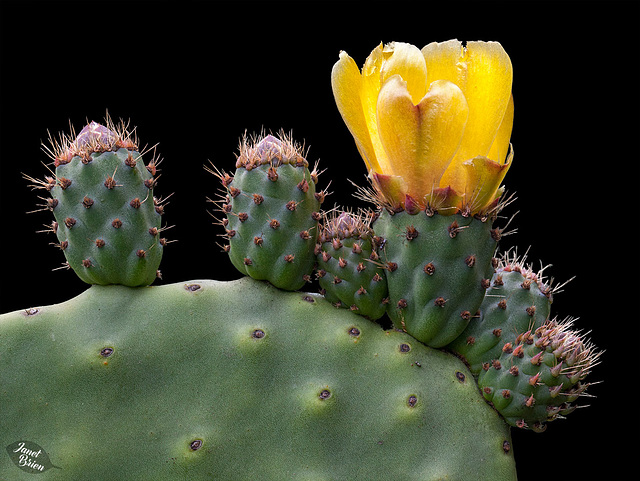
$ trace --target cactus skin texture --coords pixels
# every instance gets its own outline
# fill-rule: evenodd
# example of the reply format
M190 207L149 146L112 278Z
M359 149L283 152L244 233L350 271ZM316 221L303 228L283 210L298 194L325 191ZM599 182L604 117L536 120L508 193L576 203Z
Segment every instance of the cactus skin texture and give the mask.
M269 135L254 144L242 146L234 175L219 174L226 191L222 209L226 217L223 223L229 243L226 249L233 264L240 272L255 279L268 281L277 287L287 290L297 290L310 280L315 261L314 251L318 225L320 205L325 193L316 192L317 173L309 171L307 162L301 154L300 149L287 138L278 139Z
M545 283L541 272L536 272L524 265L524 261L505 253L500 260L485 297L479 309L480 315L472 319L466 329L451 343L445 347L460 356L468 365L471 372L477 375L482 371L483 365L499 358L502 353L502 347L507 343L514 343L519 333L537 329L549 319L554 290Z
M491 228L491 221L457 214L448 216L437 214L427 214L424 210L414 215L404 211L392 214L386 208L372 225L383 247L381 258L386 265L389 294L389 302L387 311L395 326L431 347L443 347L455 339L466 327L479 308L494 271L494 255L500 230Z
M533 331L528 331L519 335L513 343L505 343L502 348L502 355L484 368L479 377L478 382L484 396L503 416L510 425L540 432L546 430L546 424L573 411L577 406L573 404L584 393L590 384L582 382L596 363L600 355L589 342L585 341L581 333L570 330L572 320L561 322L551 320Z
M39 184L52 194L46 205L56 217L51 229L55 232L68 264L85 283L102 285L117 284L129 286L143 286L151 284L157 276L165 241L160 237L163 206L153 196L156 169L155 160L145 165L135 143L125 135L123 129L112 130L93 121L83 129L75 139L66 139L54 155L55 177Z
M374 235L364 217L345 212L323 222L316 249L318 266L317 276L323 295L336 306L350 309L373 320L377 320L385 314L388 295L385 272L381 265L374 240Z
M405 480L516 480L509 428L481 396L469 370L453 355L428 348L404 333L384 330L374 323L347 310L336 309L319 295L285 292L245 277L235 282L197 281L152 287L94 286L79 296L61 304L0 315L0 371L2 378L0 393L0 434L5 445L26 438L43 447L57 468L41 474L40 479L102 479L107 472L112 479L160 480L332 479ZM0 479L32 480L5 456L0 463Z

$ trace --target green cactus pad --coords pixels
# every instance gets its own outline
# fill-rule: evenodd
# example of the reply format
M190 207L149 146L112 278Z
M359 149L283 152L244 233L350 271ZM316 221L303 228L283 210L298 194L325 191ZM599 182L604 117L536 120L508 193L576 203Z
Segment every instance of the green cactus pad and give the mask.
M367 319L333 307L320 296L279 291L268 284L247 278L232 282L197 281L153 287L94 286L79 296L64 303L0 315L0 440L5 447L24 439L43 447L55 468L46 471L37 479L100 479L137 480L312 480L433 480L437 479L516 480L509 428L482 398L469 370L454 356L427 348L403 332L385 331ZM0 461L0 479L32 481L33 475L22 471L5 455Z
M513 343L509 342L502 346L502 355L484 368L479 377L478 382L484 396L503 416L510 425L541 432L546 429L546 423L567 415L576 408L575 401L583 395L589 385L583 381L597 361L600 355L591 344L584 340L581 334L570 329L572 322L558 322L552 319L534 331L530 330L519 335Z
M120 284L130 286L148 285L155 280L162 255L163 247L160 237L161 215L155 204L152 189L152 176L146 169L139 153L122 148L114 152L93 153L85 164L79 156L56 168L57 183L50 191L57 204L53 210L57 225L56 235L69 265L83 281L92 284Z
M309 281L315 261L314 251L322 193L316 191L317 175L309 171L307 162L292 144L288 144L268 135L254 146L246 148L241 154L234 176L220 176L227 192L222 209L226 216L224 224L229 243L227 249L231 262L242 273L258 280L267 280L277 287L288 290L297 290Z
M142 286L151 284L159 273L158 269L166 240L160 237L163 203L154 197L153 190L156 184L156 161L155 156L146 166L134 140L124 125L116 125L107 117L107 127L95 122L88 123L77 136L68 137L62 134L60 143L54 142L47 150L54 161L55 169L54 176L39 180L25 175L34 188L46 190L50 195L43 206L54 213L55 220L48 229L57 235L57 246L64 252L66 263L85 283L102 285L117 284L129 286Z
M468 364L471 371L476 375L480 373L484 364L499 358L502 353L502 347L507 343L514 343L518 335L529 330L534 331L548 320L552 301L552 289L544 281L541 274L533 271L522 262L505 255L501 260L485 297L479 309L480 315L472 319L467 327L447 348L463 358Z
M381 318L385 314L388 293L385 272L380 263L373 237L373 232L362 218L348 213L343 213L323 224L316 249L318 266L317 276L324 297L336 306L350 309L373 320Z
M386 266L389 295L388 313L396 327L405 331L417 339L432 347L442 347L454 340L466 327L479 308L493 273L495 261L493 257L500 231L491 227L491 220L482 220L457 214L448 216L436 214L427 215L424 211L412 215L404 211L392 214L387 210L383 210L373 226L382 248L380 256Z

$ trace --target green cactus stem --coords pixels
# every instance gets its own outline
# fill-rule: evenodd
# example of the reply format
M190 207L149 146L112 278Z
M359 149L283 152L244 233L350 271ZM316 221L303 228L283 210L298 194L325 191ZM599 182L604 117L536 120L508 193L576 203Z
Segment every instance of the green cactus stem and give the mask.
M224 246L232 263L241 273L259 280L267 280L275 286L287 290L297 290L310 281L315 260L314 247L321 215L318 211L326 193L316 190L318 173L315 169L310 172L301 148L285 135L278 138L269 135L251 142L243 141L233 177L214 168L209 171L220 177L224 188L224 195L218 204L225 217L219 222L224 226L228 243Z
M546 430L546 423L565 416L577 408L574 402L584 395L590 384L583 381L598 362L601 353L581 333L571 329L573 321L569 319L561 322L554 320L549 321L535 330L529 330L519 335L513 343L509 342L502 345L502 356L485 366L479 377L478 382L484 396L503 416L510 425L540 432Z
M371 217L367 214L357 215L347 212L337 214L334 210L322 223L316 249L318 268L317 276L324 296L336 306L350 309L373 320L379 319L385 314L388 297L385 270L380 262L372 230L369 225Z
M417 339L432 347L442 347L454 340L462 332L477 313L493 273L496 261L493 257L501 230L492 226L492 219L482 219L458 214L445 216L425 210L412 215L405 211L393 213L384 208L373 225L381 250L380 256L386 267L389 292L388 314L396 327L405 331Z
M49 152L54 160L55 170L51 176L39 181L25 175L35 187L47 191L51 197L45 199L44 207L52 211L55 218L49 229L57 235L57 245L65 255L66 263L85 283L102 285L117 284L129 286L142 286L151 284L159 274L158 270L166 240L161 235L161 218L164 208L162 201L154 196L158 161L154 158L145 165L142 154L138 151L137 142L123 125L115 126L108 117L106 126L93 122L84 127L77 136L63 137L61 142L53 145Z
M563 286L553 287L544 278L542 270L536 271L526 264L526 255L521 258L514 252L507 251L499 260L497 269L490 282L489 287L479 309L479 315L473 318L463 332L451 343L446 348L456 353L468 364L471 371L477 376L485 365L500 357L503 346L507 343L514 343L518 334L530 330L534 331L549 319L553 295Z
M286 292L246 277L234 282L199 280L153 287L93 286L80 296L58 305L21 310L0 316L0 412L0 434L6 445L25 438L45 449L56 468L41 474L41 479L134 479L138 481L235 479L426 480L441 479L516 480L514 458L508 426L484 400L465 365L452 355L428 348L404 333L383 330L378 325L345 309L336 309L319 295ZM32 481L32 475L19 470L7 456L0 463L0 479Z

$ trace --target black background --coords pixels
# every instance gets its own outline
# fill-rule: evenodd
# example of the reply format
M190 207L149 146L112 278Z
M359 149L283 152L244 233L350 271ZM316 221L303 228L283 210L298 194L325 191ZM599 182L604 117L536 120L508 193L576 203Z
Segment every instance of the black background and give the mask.
M49 212L27 214L38 201L20 173L43 177L48 159L40 147L50 134L68 130L70 121L79 131L87 120L102 120L107 110L113 118L131 119L143 144L155 145L164 159L158 193L171 198L166 210L167 237L178 240L164 251L162 284L203 278L232 279L239 277L217 245L221 229L213 224L206 198L216 195L217 181L202 168L209 161L231 171L240 136L245 132L292 130L295 138L310 147L308 159L327 169L319 184L332 181L327 205L363 206L353 195L349 179L365 185L365 168L334 104L329 71L344 49L361 65L378 42L403 41L418 45L451 39L500 41L510 55L514 70L515 120L512 141L516 156L504 184L519 197L504 214L519 212L512 223L518 232L503 239L501 250L516 246L536 266L552 264L545 272L559 283L576 276L555 299L553 315L579 317L577 323L605 353L600 366L594 368L591 406L553 423L544 434L514 430L514 447L520 479L604 480L621 479L631 463L627 456L639 427L633 400L637 375L629 353L637 343L637 218L638 146L638 54L636 33L640 11L636 2L296 2L54 2L4 2L0 11L0 246L2 274L0 312L65 301L87 288L70 270L51 271L64 261L50 234L34 234L52 219Z

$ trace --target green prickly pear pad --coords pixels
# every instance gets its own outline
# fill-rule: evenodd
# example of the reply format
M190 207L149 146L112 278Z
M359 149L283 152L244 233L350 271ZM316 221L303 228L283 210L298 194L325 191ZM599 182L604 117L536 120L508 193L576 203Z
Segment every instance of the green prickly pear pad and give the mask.
M369 225L370 216L356 215L346 212L331 216L323 222L316 249L318 268L317 276L324 296L336 306L346 308L375 320L380 318L385 314L388 295L385 272L378 255L373 232Z
M275 286L287 290L297 290L310 281L315 261L314 250L320 216L319 209L325 193L316 191L317 172L308 170L308 163L302 155L301 148L284 136L278 139L270 135L242 145L235 172L233 176L212 170L222 181L226 193L220 203L225 217L222 221L229 243L225 247L232 263L240 272L258 280L267 280Z
M554 289L543 278L542 271L536 272L525 264L526 255L521 259L507 252L500 259L496 271L488 285L485 297L479 309L479 315L473 318L467 327L447 348L463 358L474 374L479 374L484 365L500 357L502 346L509 342L513 343L518 335L529 330L535 330L549 319Z
M160 237L163 205L153 194L157 164L155 158L145 165L136 142L123 126L116 126L107 118L107 127L91 121L76 137L65 137L49 151L54 159L55 171L53 176L34 182L34 187L46 189L51 196L46 202L46 208L53 212L55 219L50 228L58 238L58 247L64 252L66 263L82 280L90 284L119 284L129 286L142 286L151 284L159 273L158 269L166 240Z
M201 280L151 287L95 286L65 303L0 315L0 412L0 437L5 447L24 439L43 448L56 468L39 474L41 480L95 480L105 478L142 481L323 479L328 480L427 480L442 479L508 481L517 479L509 428L481 396L472 375L456 357L428 348L404 333L383 330L378 325L347 310L336 309L317 294L286 292L246 277L233 283ZM0 480L31 481L34 475L21 471L4 452L0 460Z
M492 229L492 221L459 214L448 216L421 211L413 215L405 211L392 213L384 208L373 225L382 247L380 255L386 267L389 292L388 313L397 328L404 330L419 340L433 347L442 347L457 337L466 327L479 308L487 288L486 282L493 274L494 254L500 229Z

